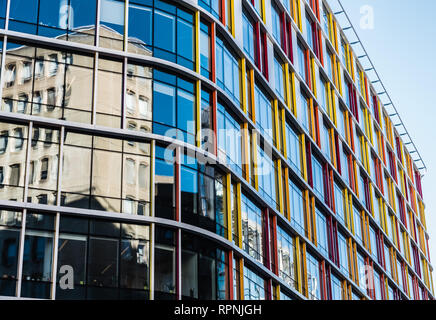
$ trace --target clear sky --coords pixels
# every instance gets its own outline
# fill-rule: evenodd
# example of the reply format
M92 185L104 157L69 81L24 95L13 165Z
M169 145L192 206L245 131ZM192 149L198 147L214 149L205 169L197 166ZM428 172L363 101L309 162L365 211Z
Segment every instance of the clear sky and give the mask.
M429 245L432 264L436 261L436 113L435 97L436 89L436 24L433 19L436 11L436 0L421 0L417 1L403 0L342 0L342 3L380 76L403 121L428 168L423 180L424 201L426 205L426 216L430 239ZM360 9L367 5L372 6L374 14L374 29L361 29L360 24L362 16ZM329 0L331 4L337 0Z

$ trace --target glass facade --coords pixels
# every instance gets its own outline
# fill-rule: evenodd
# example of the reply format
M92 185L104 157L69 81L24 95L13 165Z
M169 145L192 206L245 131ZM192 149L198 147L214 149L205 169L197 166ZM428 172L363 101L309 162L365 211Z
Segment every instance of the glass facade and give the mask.
M328 0L238 1L212 0L186 1L156 0L0 0L0 252L0 296L45 299L230 300L243 298L249 300L434 299L433 283L420 172L370 80L331 12ZM340 51L331 52L331 39L340 39Z

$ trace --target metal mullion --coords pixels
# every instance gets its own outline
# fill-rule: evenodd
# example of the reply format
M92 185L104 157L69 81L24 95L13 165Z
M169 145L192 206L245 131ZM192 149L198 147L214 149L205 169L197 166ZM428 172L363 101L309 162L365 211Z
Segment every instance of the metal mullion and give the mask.
M96 125L96 115L97 95L98 83L97 85L98 80L99 60L99 53L95 52L94 56L94 60L93 79L93 90L92 109L92 116L91 123L92 125Z
M23 266L24 242L25 242L25 229L27 213L27 209L23 209L22 214L22 223L20 236L18 257L17 268L16 296L19 297L21 296L22 272ZM25 166L24 187L23 202L27 201L28 187L28 171L30 159L30 154L31 142L33 127L33 122L30 122L28 127L27 144L26 157Z
M27 202L28 192L28 185L29 185L28 181L30 162L30 151L32 147L31 145L33 128L33 121L29 122L27 140L27 146L26 155L25 166L24 181L24 185L23 202Z
M0 101L2 101L4 78L5 62L6 52L7 36L5 35L3 39L2 52L1 62L0 81ZM9 22L10 2L12 0L7 0L6 10L5 21L5 29L8 29Z
M9 21L10 9L10 1L12 0L7 0L6 8L5 21L5 29L8 29L9 25Z
M149 299L154 300L154 272L155 242L155 223L151 223L150 228L149 255L150 253L149 262ZM155 208L154 202L155 188L154 184L155 182L155 141L151 141L150 146L150 201L149 205L150 209L149 215L153 217L155 216L154 210Z
M7 43L7 36L5 35L3 39L2 52L1 62L0 81L0 101L1 101L4 99L2 98L3 94L4 79L5 69L6 51Z
M123 60L123 68L122 83L121 110L122 115L121 126L122 129L127 129L126 124L126 108L125 103L126 105L127 87L127 66L128 60L126 56Z
M96 19L95 24L96 28L95 37L95 46L99 46L100 28L100 14L101 0L97 0L96 3Z
M59 230L60 214L61 213L57 212L55 218L55 226L54 241L53 245L52 266L52 274L51 272L52 277L51 282L52 280L51 287L51 300L54 300L56 295L56 285L58 258L58 252L59 234Z
M22 221L20 237L19 246L18 258L17 267L17 274L16 293L16 297L21 297L22 272L23 268L23 256L24 252L25 232L26 219L27 213L27 209L23 209L22 214Z
M125 0L125 4L124 6L125 10L124 15L124 35L123 42L124 46L123 51L128 51L128 24L129 14L128 16L129 10L129 0Z
M51 295L51 299L54 300L56 296L56 286L57 270L58 254L59 232L60 214L61 213L57 212L55 218L55 229L53 250L52 273L52 282ZM66 127L62 126L60 132L59 152L58 161L57 189L56 203L59 207L61 204L61 198L62 170L63 170L62 166L63 162L62 159L64 143L65 128Z
M60 132L59 154L58 159L58 165L57 186L57 196L56 203L58 206L62 205L61 202L61 190L62 180L63 162L62 160L63 156L64 142L65 132L65 128L66 127L62 126Z

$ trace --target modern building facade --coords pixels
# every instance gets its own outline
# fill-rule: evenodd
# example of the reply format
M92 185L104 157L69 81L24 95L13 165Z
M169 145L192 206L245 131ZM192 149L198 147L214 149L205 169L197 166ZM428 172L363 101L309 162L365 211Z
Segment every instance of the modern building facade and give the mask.
M374 300L435 299L421 184L422 160L400 129L376 84L338 21L332 0L0 0L1 73L0 78L0 297L51 299L254 299Z

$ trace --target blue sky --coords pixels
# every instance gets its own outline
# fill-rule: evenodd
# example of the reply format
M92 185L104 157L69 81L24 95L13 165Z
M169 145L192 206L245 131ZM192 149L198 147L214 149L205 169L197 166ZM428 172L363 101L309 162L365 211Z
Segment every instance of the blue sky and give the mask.
M436 105L434 105L434 94L436 90L436 23L434 23L434 12L436 12L436 0L421 0L417 1L403 0L342 0L342 3L370 57L405 124L428 169L423 179L423 185L424 201L426 205L426 216L430 239L429 245L432 263L436 260L436 150L434 146L436 141ZM372 6L374 14L374 29L360 29L361 7L367 5ZM337 0L329 0L332 4Z

